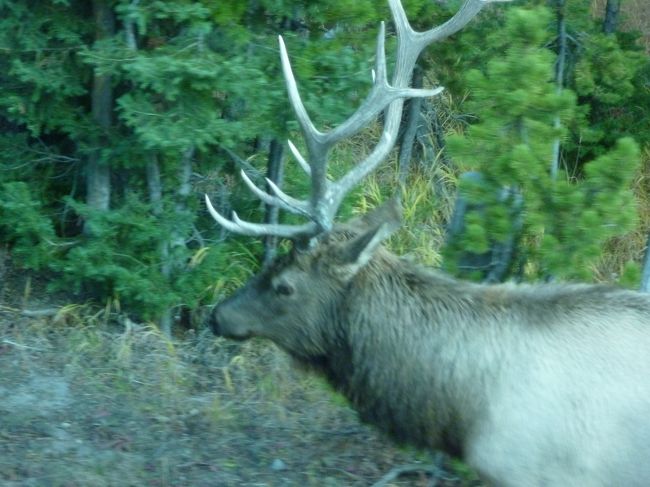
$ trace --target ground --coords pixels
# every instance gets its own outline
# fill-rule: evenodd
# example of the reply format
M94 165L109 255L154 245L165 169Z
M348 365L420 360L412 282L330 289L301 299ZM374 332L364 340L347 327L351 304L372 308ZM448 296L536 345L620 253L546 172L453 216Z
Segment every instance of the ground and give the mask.
M0 483L1 487L58 486L351 486L392 485L396 486L469 485L473 483L441 470L431 473L435 458L448 471L449 463L430 453L397 447L372 428L360 423L355 412L319 379L295 369L285 355L268 343L252 341L240 344L214 337L205 330L188 331L169 340L154 327L129 321L114 310L67 304L67 298L50 295L29 285L25 277L6 279L0 285ZM390 481L382 476L407 463L406 473Z

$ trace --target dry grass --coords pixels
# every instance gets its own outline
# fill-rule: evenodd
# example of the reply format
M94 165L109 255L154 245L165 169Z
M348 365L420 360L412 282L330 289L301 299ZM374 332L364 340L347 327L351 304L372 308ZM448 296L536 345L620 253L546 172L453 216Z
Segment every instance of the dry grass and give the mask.
M633 189L636 199L639 220L634 230L625 235L610 240L607 245L603 257L595 270L598 281L616 281L623 272L628 262L642 263L646 250L646 244L650 227L650 147L646 147L642 152L640 168L634 182Z
M444 226L452 213L457 183L457 172L443 163L440 153L434 155L434 159L425 161L414 159L407 179L403 185L399 183L399 170L396 150L393 150L386 161L379 166L348 199L351 206L348 210L349 215L338 217L342 221L347 217L364 214L395 195L399 195L403 211L403 224L399 232L392 237L388 245L396 254L408 256L425 265L439 266L441 257L439 250L444 242ZM381 135L381 124L375 123L367 129L336 147L332 158L334 169L333 178L336 179L371 152ZM460 122L452 115L457 108L450 93L444 93L431 101L430 109L435 108L442 129L446 134L460 130ZM430 148L436 146L432 140L419 140L419 144L425 144ZM428 138L434 138L433 134L429 133Z
M432 461L427 454L397 448L371 428L361 424L346 402L315 377L296 370L285 355L269 344L255 341L239 344L213 337L206 329L169 340L153 327L117 319L113 312L86 306L60 306L56 300L34 301L46 295L35 285L29 300L23 304L24 278L13 288L4 281L4 299L0 307L0 433L0 485L9 487L28 486L306 486L371 485L397 465ZM395 479L390 485L427 486L431 479L423 473ZM43 316L25 316L23 305L51 310ZM450 479L438 485L460 485Z
M620 17L621 21L621 28L626 31L637 31L641 33L641 41L645 47L645 51L650 55L650 7L647 0L623 0L621 3ZM603 19L607 0L592 0L592 11L594 18Z

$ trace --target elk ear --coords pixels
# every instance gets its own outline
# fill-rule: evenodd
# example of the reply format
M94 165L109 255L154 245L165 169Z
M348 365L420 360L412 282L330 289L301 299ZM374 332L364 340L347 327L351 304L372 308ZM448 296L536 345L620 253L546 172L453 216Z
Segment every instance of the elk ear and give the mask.
M402 208L399 196L394 196L369 212L348 222L346 225L352 228L363 228L361 229L373 228L384 223L389 224L392 228L396 229L400 227L402 222Z
M395 231L399 227L389 222L384 222L366 231L345 243L340 255L341 261L341 266L345 271L349 278L353 277L356 273L368 263L381 243Z

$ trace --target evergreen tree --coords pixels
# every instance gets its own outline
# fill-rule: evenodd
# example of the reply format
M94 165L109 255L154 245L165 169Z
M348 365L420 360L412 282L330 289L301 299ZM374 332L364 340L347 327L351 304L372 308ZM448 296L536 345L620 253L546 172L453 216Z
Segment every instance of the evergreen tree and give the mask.
M153 320L169 333L176 312L210 301L246 273L259 249L248 240L226 238L203 213L201 193L210 193L226 212L231 204L246 218L261 220L263 209L239 182L238 171L243 168L261 185L268 160L274 161L269 176L280 177L300 196L308 188L293 164L281 171L283 142L296 128L287 100L278 61L277 34L284 35L305 104L319 126L327 127L349 116L368 92L378 20L389 18L386 4L369 0L284 1L266 0L231 2L200 1L76 0L7 0L0 3L0 213L0 242L10 249L18 266L55 271L52 286L77 291L81 297L113 302L139 319ZM478 251L512 232L512 217L497 195L504 186L525 195L524 240L533 243L528 271L540 275L563 275L560 263L541 257L545 248L558 259L563 251L583 269L588 259L575 257L571 247L592 249L574 233L597 220L606 225L594 242L627 226L629 214L610 215L628 203L630 195L621 189L629 182L633 143L615 141L632 129L644 144L647 139L647 91L640 90L648 73L647 58L640 58L631 34L602 34L602 26L591 21L582 1L568 3L565 17L572 40L564 84L576 92L580 104L577 109L569 91L558 94L553 82L553 55L539 45L554 46L553 16L511 20L503 33L504 12L514 7L489 9L453 42L436 45L421 62L425 82L433 65L446 87L456 95L470 89L474 100L467 105L481 120L468 130L468 140L454 142L453 156L466 167L480 170L487 184L461 187L484 208L469 218L467 248ZM453 2L403 1L415 26L424 27L445 20L457 6ZM548 189L549 141L561 137L564 170L570 169L571 180L561 177ZM340 164L331 168L334 177L355 162L342 151ZM612 158L627 162L615 171L609 170ZM568 130L559 130L552 125L557 115ZM479 69L465 78L467 66ZM389 28L388 53L393 47Z
M636 219L630 184L638 163L638 148L631 139L622 139L610 150L589 161L582 161L583 172L577 176L563 173L555 179L551 176L552 144L556 137L566 141L566 125L575 118L576 98L568 89L558 91L553 81L554 55L548 48L550 15L546 9L539 7L528 10L514 8L508 11L504 28L487 39L488 45L501 47L501 55L488 61L486 69L469 71L466 81L472 95L468 106L480 121L468 128L466 135L453 137L449 142L452 155L462 168L480 171L481 181L469 180L458 189L477 207L466 215L464 238L451 242L446 251L450 265L458 261L461 252L468 250L478 254L485 253L494 242L502 242L517 229L511 214L509 201L502 198L504 188L514 189L523 196L521 251L513 271L523 277L551 277L588 279L606 239L629 230ZM471 275L474 269L456 269L460 274ZM557 117L562 121L559 127L554 122Z
M614 17L616 1L608 2L605 19L592 18L590 1L567 2L563 0L550 0L549 5L554 12L554 24L563 24L552 44L559 57L558 83L573 90L579 99L576 116L569 127L569 135L563 144L562 162L569 172L580 172L583 161L588 161L612 148L620 137L632 136L643 145L649 142L650 131L638 121L648 115L648 93L643 88L650 64L650 58L643 52L638 42L638 33L617 32Z
M44 2L6 1L0 7L3 91L0 95L0 147L4 148L1 166L0 240L10 244L16 257L33 256L17 263L34 268L46 266L59 274L52 286L78 291L82 296L114 301L140 319L155 320L169 334L175 310L212 300L226 279L228 255L245 248L236 241L216 242L219 230L202 218L201 193L221 193L220 201L234 196L233 204L257 213L259 203L233 183L242 164L261 182L265 164L243 159L268 147L271 141L284 139L292 125L279 65L277 34L284 33L309 108L322 125L344 118L356 106L370 84L370 54L377 23L375 2L342 0L316 5L311 2L187 2L182 0L143 2L130 0L82 2L61 0ZM345 11L351 24L335 25Z

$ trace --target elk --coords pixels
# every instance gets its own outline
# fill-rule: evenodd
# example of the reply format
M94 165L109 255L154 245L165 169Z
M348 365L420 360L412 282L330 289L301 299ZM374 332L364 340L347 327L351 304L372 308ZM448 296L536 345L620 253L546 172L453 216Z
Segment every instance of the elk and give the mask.
M281 62L289 95L305 140L307 158L290 144L292 152L312 181L309 200L294 199L268 180L268 191L261 190L242 172L243 180L262 201L307 218L305 224L257 224L219 215L206 195L207 209L218 223L232 232L252 236L274 235L293 241L292 251L280 256L226 300L213 307L208 323L217 335L240 340L255 336L270 339L301 363L322 374L351 401L363 420L373 423L396 439L426 448L440 449L464 459L487 483L497 486L650 486L650 298L643 294L601 285L571 284L480 284L464 282L391 254L381 243L402 224L399 202L395 199L346 223L333 222L345 194L383 161L395 143L404 98L436 95L441 89L410 89L409 80L419 53L432 42L442 40L466 25L487 2L467 0L449 21L426 32L413 32L399 0L389 0L398 41L392 84L387 82L383 23L379 30L374 81L369 96L345 122L328 132L317 131L303 106L284 45L280 39ZM338 182L327 179L328 153L334 144L358 132L385 109L383 132L375 148Z

